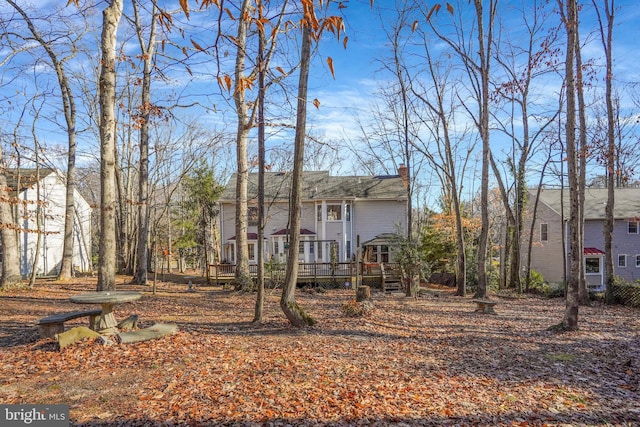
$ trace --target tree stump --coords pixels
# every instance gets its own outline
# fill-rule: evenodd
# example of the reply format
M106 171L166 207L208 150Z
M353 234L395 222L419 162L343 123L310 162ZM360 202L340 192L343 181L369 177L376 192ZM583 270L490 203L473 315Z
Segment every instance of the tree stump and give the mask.
M367 301L371 299L371 295L370 288L369 286L359 286L356 293L356 301L359 302Z

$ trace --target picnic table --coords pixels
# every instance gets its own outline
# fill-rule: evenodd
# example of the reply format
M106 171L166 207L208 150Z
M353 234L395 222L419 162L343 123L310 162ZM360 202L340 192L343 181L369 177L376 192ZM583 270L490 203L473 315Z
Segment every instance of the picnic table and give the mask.
M143 296L140 292L126 291L98 291L98 292L76 295L70 298L71 302L79 304L97 304L101 305L101 312L94 321L91 327L102 335L112 335L118 333L117 322L113 313L113 305L135 301Z

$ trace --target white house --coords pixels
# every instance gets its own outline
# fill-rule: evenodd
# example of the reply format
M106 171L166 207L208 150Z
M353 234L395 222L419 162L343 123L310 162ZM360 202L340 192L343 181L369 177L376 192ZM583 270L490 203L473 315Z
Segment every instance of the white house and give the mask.
M387 236L391 233L406 233L408 201L406 168L401 168L398 175L368 176L331 176L328 171L308 171L303 173L302 192L300 242L298 257L300 262L332 262L332 257L340 263L354 259L357 247L368 241L373 242L380 235ZM291 172L268 172L265 176L265 259L274 259L281 262L286 260L289 234L288 219ZM236 175L232 175L219 201L220 207L221 252L223 261L235 264L235 198ZM257 174L250 174L248 188L248 239L250 263L256 263L258 210L257 201ZM388 241L382 239L372 251L382 260L388 260Z
M18 243L21 275L28 276L35 265L37 275L54 275L58 273L61 265L63 251L66 189L64 176L60 171L53 169L10 169L6 171L8 184L12 195L16 195L19 202L16 206L17 225L19 229ZM76 271L84 272L91 270L91 207L76 189L74 194L75 212L73 224L73 266ZM35 257L39 238L40 238L40 250L37 261ZM38 209L40 213L40 226L37 221Z

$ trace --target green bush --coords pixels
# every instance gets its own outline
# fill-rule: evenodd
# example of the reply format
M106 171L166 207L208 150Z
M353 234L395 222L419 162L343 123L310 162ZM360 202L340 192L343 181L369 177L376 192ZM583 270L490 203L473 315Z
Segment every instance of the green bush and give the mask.
M529 292L539 295L551 298L564 297L564 283L550 283L545 281L541 273L531 269L530 276Z

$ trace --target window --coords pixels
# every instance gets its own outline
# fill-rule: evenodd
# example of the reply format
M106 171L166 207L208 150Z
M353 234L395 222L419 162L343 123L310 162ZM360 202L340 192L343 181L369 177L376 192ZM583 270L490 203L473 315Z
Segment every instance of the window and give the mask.
M249 206L248 209L247 213L248 219L247 217L248 225L251 226L257 226L258 224L258 207L256 206Z
M338 221L342 219L342 206L340 205L327 205L327 220L330 221Z
M315 251L315 241L312 239L310 239L309 252L309 253L313 255Z
M274 254L279 254L279 243L276 239L276 241L274 241Z
M548 240L548 224L544 223L540 224L540 241L543 242L547 242Z
M350 204L346 204L345 207L345 220L347 221L351 221L351 208Z
M592 273L600 273L600 259L598 258L586 258L585 261L585 271L587 274Z
M626 254L622 254L618 255L618 267L625 268L626 268L627 262L627 258Z
M351 241L347 240L346 245L346 249L345 247L346 253L346 255L347 259L351 259L352 254L351 251Z
M317 205L317 220L318 222L322 221L322 205Z
M304 240L300 240L299 243L299 254L304 254L305 252L305 242Z
M636 255L636 266L637 268L640 267L640 255Z
M250 243L248 246L248 252L249 260L256 260L255 248L255 244L254 243Z
M638 221L628 221L628 234L638 234Z

